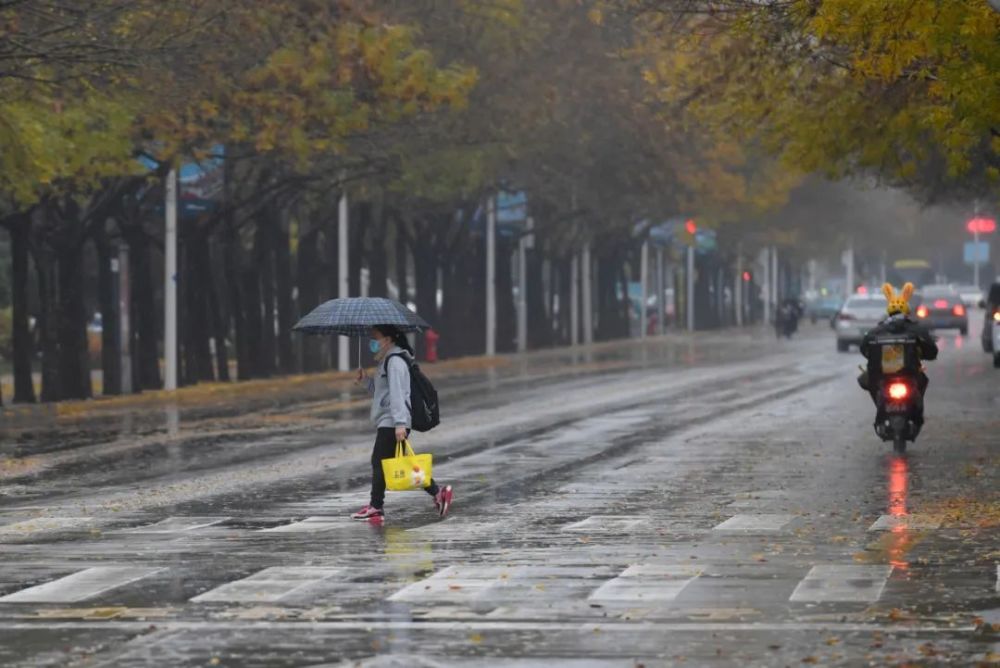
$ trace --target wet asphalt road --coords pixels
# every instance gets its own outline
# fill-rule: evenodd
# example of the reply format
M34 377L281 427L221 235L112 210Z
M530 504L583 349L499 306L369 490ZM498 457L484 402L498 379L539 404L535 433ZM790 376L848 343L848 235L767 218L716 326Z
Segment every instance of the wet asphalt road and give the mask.
M975 340L944 334L940 361L932 364L925 431L906 457L896 457L871 431L872 406L853 381L860 355L836 355L829 329L808 329L792 343L746 334L713 334L691 342L680 338L510 358L499 366L441 377L444 424L414 444L435 454L435 477L456 486L454 514L440 522L423 493L390 494L384 528L349 521L347 514L366 502L371 437L361 396L318 396L258 405L151 411L57 428L6 427L0 438L0 666L561 666L998 664L1000 641L991 624L1000 624L1000 504L997 469L1000 458L1000 376Z

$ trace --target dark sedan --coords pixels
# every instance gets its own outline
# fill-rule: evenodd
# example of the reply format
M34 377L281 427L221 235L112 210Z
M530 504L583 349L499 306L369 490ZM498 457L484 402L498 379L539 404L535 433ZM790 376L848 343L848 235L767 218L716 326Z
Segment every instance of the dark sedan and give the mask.
M930 329L934 330L943 329L958 329L963 336L968 334L968 318L966 306L958 292L950 286L928 286L919 294L919 303L915 312L917 319Z

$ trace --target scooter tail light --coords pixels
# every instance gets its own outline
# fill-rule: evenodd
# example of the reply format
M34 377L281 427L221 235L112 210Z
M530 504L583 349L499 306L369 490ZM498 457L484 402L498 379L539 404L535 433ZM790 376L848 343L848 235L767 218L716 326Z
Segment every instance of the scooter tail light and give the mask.
M997 311L993 313L993 320L996 322L1000 322L1000 311Z
M898 382L892 382L888 388L888 394L891 399L896 400L904 400L909 394L909 388L906 383Z
M919 318L926 318L928 315L928 310L925 306L921 306L917 309L916 313Z

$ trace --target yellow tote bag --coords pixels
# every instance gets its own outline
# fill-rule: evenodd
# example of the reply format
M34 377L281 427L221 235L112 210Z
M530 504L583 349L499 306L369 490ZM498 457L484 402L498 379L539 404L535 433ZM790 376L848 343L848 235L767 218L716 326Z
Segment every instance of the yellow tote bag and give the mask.
M415 454L409 442L405 441L396 445L395 457L385 459L381 462L386 483L387 489L393 491L405 491L425 488L430 486L432 478L432 454Z

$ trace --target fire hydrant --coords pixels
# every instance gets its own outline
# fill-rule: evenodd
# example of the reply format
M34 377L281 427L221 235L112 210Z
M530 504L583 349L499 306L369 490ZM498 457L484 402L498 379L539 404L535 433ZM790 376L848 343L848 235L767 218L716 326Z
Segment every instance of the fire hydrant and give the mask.
M426 350L425 357L426 361L432 363L438 361L438 355L437 344L441 336L434 329L428 329L425 335L426 339Z

